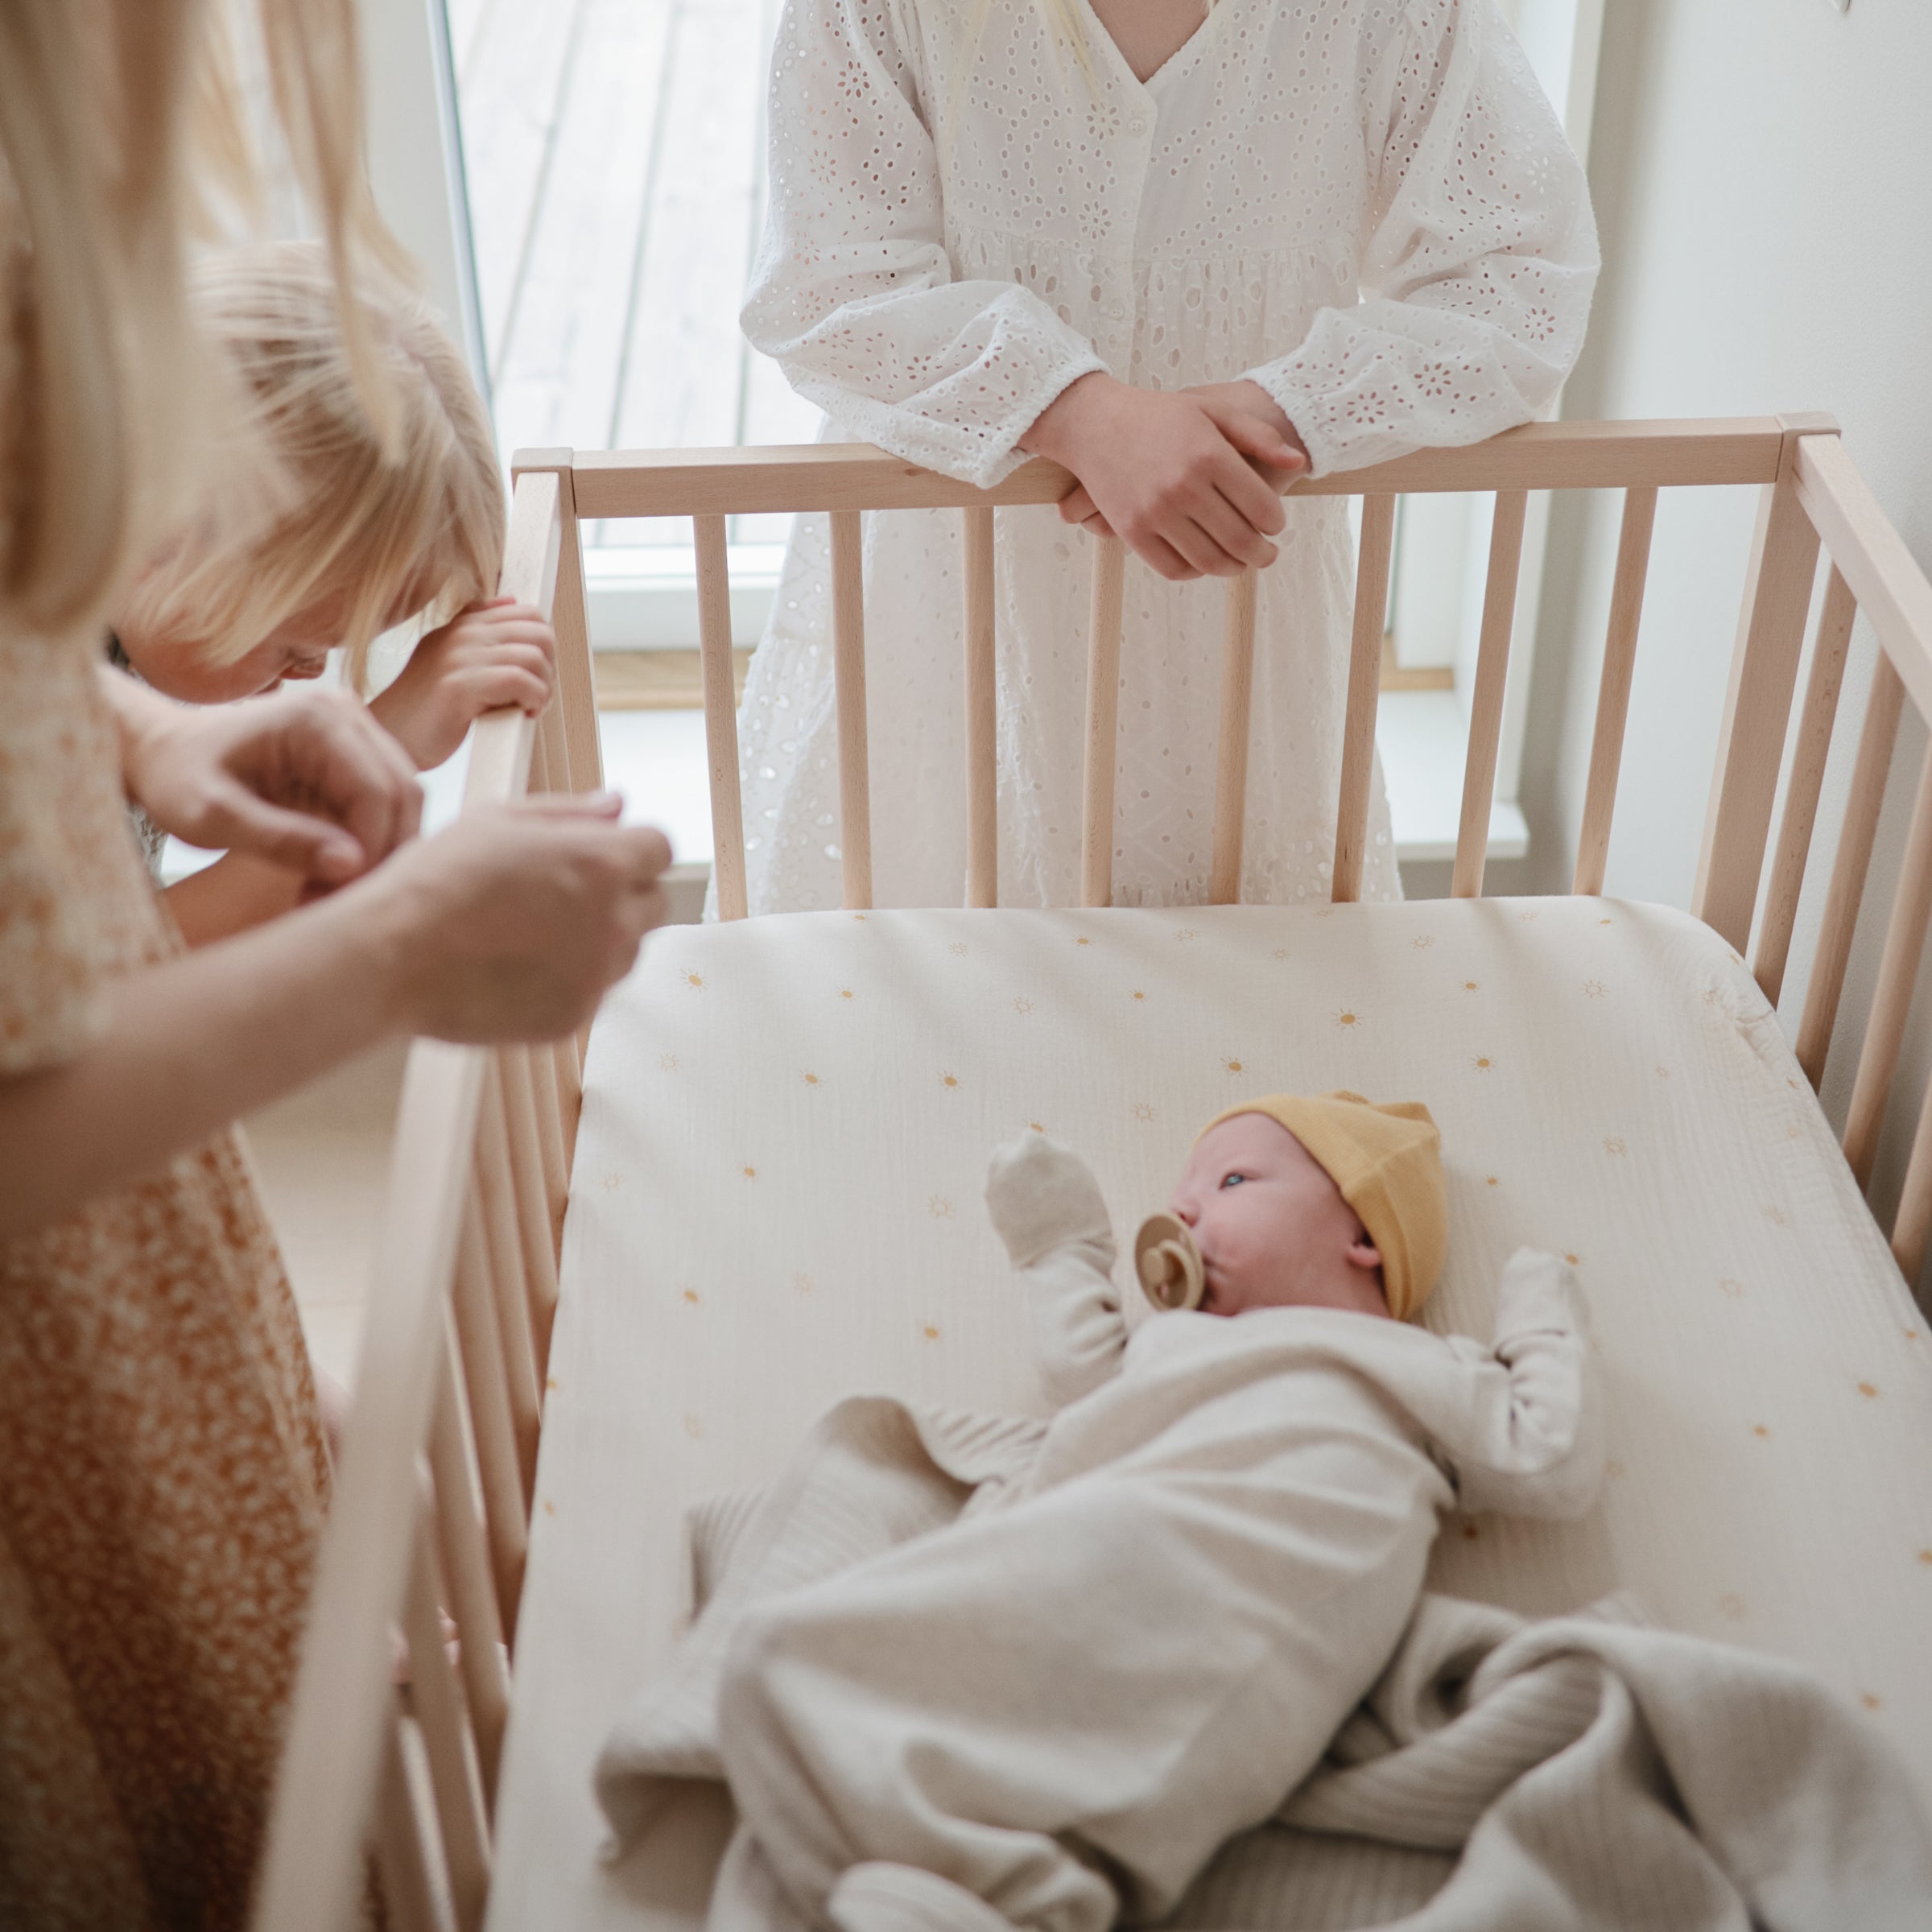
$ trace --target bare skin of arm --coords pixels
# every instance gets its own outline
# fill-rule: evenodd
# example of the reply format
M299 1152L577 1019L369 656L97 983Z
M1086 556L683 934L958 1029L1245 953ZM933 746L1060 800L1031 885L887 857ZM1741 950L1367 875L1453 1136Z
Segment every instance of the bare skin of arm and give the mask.
M671 855L660 833L617 826L620 801L608 795L547 799L473 815L432 840L414 840L421 799L408 758L353 700L311 693L188 711L105 671L128 790L168 829L200 844L228 844L285 866L296 880L342 890L254 931L125 976L109 988L107 1025L88 1047L63 1064L0 1080L0 1240L56 1222L94 1195L139 1180L246 1112L368 1046L402 1033L473 1041L554 1039L579 1026L663 914L658 879Z
M545 1039L573 1030L634 959L643 932L663 916L657 879L670 855L660 833L616 827L617 799L599 794L469 815L452 831L408 847L361 882L251 932L128 976L114 988L105 1031L72 1060L0 1083L0 1240L56 1221L93 1195L142 1179L246 1113L362 1050L402 1033L477 1041Z

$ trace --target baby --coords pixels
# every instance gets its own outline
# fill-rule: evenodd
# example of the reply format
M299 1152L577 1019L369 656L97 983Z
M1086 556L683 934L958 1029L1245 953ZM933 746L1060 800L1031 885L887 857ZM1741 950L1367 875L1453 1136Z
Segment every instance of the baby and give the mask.
M1570 1273L1552 1257L1520 1252L1503 1274L1492 1344L1435 1334L1410 1322L1435 1285L1447 1241L1439 1137L1426 1108L1338 1094L1261 1099L1217 1118L1197 1141L1171 1201L1202 1265L1199 1305L1128 1325L1111 1275L1116 1249L1099 1187L1075 1154L1034 1133L996 1154L987 1191L993 1221L1026 1282L1042 1375L1057 1408L1026 1480L958 1522L748 1614L728 1661L720 1712L722 1758L741 1814L777 1883L807 1922L853 1932L997 1932L1007 1925L1079 1932L1162 1917L1228 1838L1274 1814L1382 1671L1414 1609L1442 1515L1453 1508L1574 1517L1593 1501L1602 1458L1580 1298Z

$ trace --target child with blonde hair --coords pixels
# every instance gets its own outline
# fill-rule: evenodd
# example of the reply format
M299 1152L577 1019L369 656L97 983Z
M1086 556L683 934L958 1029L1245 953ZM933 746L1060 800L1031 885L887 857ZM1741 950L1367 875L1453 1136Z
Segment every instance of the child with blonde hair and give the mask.
M233 389L237 427L255 459L244 472L254 483L266 457L273 493L266 504L213 493L208 509L143 568L115 613L112 655L164 695L199 704L228 701L323 673L332 649L343 651L346 683L365 689L371 646L381 633L415 620L423 630L398 675L369 700L370 710L423 770L444 762L481 712L514 704L535 715L548 702L554 681L555 638L539 611L495 596L505 539L506 498L489 421L460 354L426 303L396 280L369 273L357 295L369 349L392 390L398 419L393 457L362 407L337 307L336 283L325 251L314 242L279 242L213 251L197 264L189 291L194 311ZM236 854L171 887L168 902L191 943L232 932L294 905L301 881L257 857Z
M788 0L771 69L769 222L742 318L748 336L844 436L984 487L1038 453L1078 480L1060 510L1002 509L997 516L1001 898L1007 904L1071 902L1080 870L1080 742L1085 696L1088 534L1119 535L1135 553L1125 598L1113 876L1117 904L1187 903L1208 896L1223 598L1197 578L1261 570L1242 895L1288 902L1329 897L1351 609L1351 547L1344 499L1277 496L1288 476L1356 469L1423 447L1470 444L1527 420L1553 398L1580 350L1599 257L1584 175L1493 0ZM960 536L950 511L870 515L865 547L876 898L883 904L960 903L964 870ZM753 910L839 904L837 745L830 689L828 526L802 518L740 712ZM1378 777L1364 886L1368 897L1400 891Z

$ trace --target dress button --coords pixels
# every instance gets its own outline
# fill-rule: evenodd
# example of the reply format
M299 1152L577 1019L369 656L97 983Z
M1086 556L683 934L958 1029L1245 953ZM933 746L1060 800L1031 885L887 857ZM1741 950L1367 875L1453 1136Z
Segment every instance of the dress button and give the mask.
M1147 124L1144 118L1137 116L1129 122L1129 132L1133 135L1137 137L1143 135L1146 132Z
M1116 303L1109 306L1108 313L1110 319L1117 321L1124 319L1125 311L1121 304Z

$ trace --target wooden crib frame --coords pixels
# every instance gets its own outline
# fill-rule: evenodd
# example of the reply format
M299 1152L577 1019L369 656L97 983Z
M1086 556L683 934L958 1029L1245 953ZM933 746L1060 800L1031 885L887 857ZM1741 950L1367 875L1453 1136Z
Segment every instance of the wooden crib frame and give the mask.
M580 1080L580 1039L490 1051L419 1040L408 1059L353 1414L320 1566L254 1918L265 1932L337 1932L355 1918L371 1843L399 1932L480 1926L488 1898L495 1793L511 1694L510 1651L521 1587ZM1469 449L1435 451L1294 486L1296 494L1361 495L1363 521L1332 886L1335 901L1356 898L1362 878L1394 502L1402 492L1495 492L1496 506L1452 891L1480 894L1527 492L1618 488L1625 499L1574 891L1601 893L1659 489L1756 485L1762 497L1695 891L1694 911L1741 952L1757 927L1752 971L1774 1001L1784 977L1854 619L1863 610L1880 646L1799 1034L1798 1056L1815 1088L1831 1039L1904 699L1932 720L1932 586L1892 528L1824 416L1727 421L1530 425ZM601 770L578 524L582 518L690 516L695 531L718 898L725 919L746 912L724 532L733 514L830 511L844 902L871 902L860 518L869 510L953 507L961 511L965 621L969 906L996 904L993 507L1055 502L1072 480L1042 460L983 492L860 446L782 449L519 456L502 590L549 612L560 643L560 694L541 721L497 712L474 729L464 806L599 784ZM1922 771L1843 1145L1861 1186L1869 1180L1932 907L1932 751ZM1124 551L1106 539L1093 545L1082 875L1084 904L1108 903ZM1253 574L1228 582L1212 881L1217 903L1238 897L1256 602ZM1922 1105L1892 1245L1911 1279L1932 1236L1932 1106ZM1798 730L1790 716L1821 547L1831 564ZM1767 890L1761 891L1787 737L1790 775ZM391 1629L402 1628L412 1665L406 1696L391 1688ZM440 1637L439 1604L460 1627L460 1665L452 1668Z

